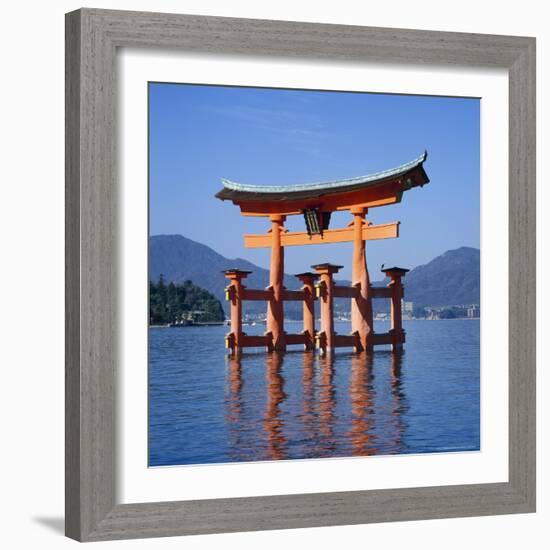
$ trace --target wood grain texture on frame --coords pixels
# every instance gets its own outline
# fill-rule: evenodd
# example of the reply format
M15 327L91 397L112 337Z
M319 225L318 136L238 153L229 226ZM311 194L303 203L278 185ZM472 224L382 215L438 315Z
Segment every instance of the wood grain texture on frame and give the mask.
M66 535L84 541L320 526L530 512L535 511L535 44L534 38L213 17L84 9L66 15ZM118 47L166 48L209 53L236 53L246 55L507 68L509 72L509 196L510 200L509 321L509 481L501 483L396 489L134 504L115 504L115 479L116 295L115 291L117 187L115 157L115 56Z

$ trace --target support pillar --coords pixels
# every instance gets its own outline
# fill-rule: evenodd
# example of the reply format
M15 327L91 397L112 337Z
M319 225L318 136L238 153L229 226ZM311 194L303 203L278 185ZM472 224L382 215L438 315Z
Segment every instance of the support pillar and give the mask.
M402 351L405 340L405 333L402 327L402 317L401 304L404 295L402 281L402 277L410 270L402 268L395 267L382 270L391 280L388 286L392 290L391 295L391 322L392 346L392 350L397 352Z
M370 293L370 281L366 262L365 243L363 239L363 229L365 222L365 216L367 209L363 207L351 208L351 213L354 217L353 222L354 233L353 250L352 275L352 284L360 289L357 297L352 299L351 309L352 325L352 332L357 332L359 335L360 346L357 351L372 351L373 347L372 341L373 329L373 318L372 301Z
M312 266L320 276L320 283L318 287L318 296L320 299L321 329L317 339L320 350L323 355L333 353L335 346L334 315L334 286L333 275L339 271L343 266L326 263Z
M273 215L270 217L272 222L271 233L272 245L271 250L270 273L270 287L272 290L272 297L268 303L267 314L267 331L271 332L273 340L273 347L275 351L286 351L286 346L284 328L283 286L284 272L284 248L281 243L281 234L284 229L284 222L287 216L281 215Z
M230 329L230 333L226 335L226 346L230 349L232 354L240 353L242 351L244 334L242 328L242 311L243 291L244 287L242 281L252 272L244 270L232 269L224 271L225 277L229 279L230 283L226 290L226 299L230 301L230 316L231 322Z
M314 283L318 276L316 273L306 272L295 275L297 278L303 282L302 290L305 294L305 297L303 301L303 332L306 337L305 348L307 350L313 350L315 347L315 337L316 333L315 326L315 310L314 306L315 300L315 292Z

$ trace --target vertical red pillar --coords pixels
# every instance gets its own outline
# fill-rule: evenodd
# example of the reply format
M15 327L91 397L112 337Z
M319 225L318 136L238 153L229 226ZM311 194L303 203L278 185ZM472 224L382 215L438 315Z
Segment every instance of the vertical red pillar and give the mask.
M305 348L307 350L311 350L315 348L315 311L314 307L315 299L315 292L314 283L318 276L316 273L307 272L294 275L303 282L302 291L306 294L303 303L303 332L306 337Z
M358 350L367 351L372 351L373 317L372 302L370 294L370 281L366 262L365 243L363 239L363 229L365 222L366 207L356 207L351 209L351 213L354 217L353 222L354 233L353 250L352 275L352 284L358 286L360 290L358 297L352 299L351 309L352 319L352 332L358 332L361 346Z
M334 315L334 288L333 275L339 271L343 266L327 263L312 266L320 276L319 295L320 300L321 326L321 332L319 335L319 346L323 354L327 353L331 354L334 350L335 346Z
M226 299L230 301L230 318L231 320L230 333L226 335L226 344L233 354L241 351L243 346L242 315L242 296L243 288L242 279L246 278L252 271L234 269L224 271L225 277L229 279L230 283L226 290Z
M273 348L277 351L286 351L286 346L284 328L283 286L284 270L284 249L281 243L281 234L284 229L284 222L287 216L281 215L271 215L270 219L272 223L271 231L272 241L270 268L270 286L272 290L272 299L268 302L267 315L267 331L272 333Z
M392 289L391 298L391 319L392 351L401 351L405 340L405 333L402 327L402 316L401 305L404 294L401 278L410 270L397 267L387 268L382 270L391 280L388 286Z

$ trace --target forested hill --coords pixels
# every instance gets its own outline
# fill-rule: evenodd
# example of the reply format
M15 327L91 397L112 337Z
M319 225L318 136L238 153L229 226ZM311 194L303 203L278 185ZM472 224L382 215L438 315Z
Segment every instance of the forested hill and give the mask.
M406 300L411 301L420 306L428 306L435 307L442 306L480 304L480 249L468 247L462 247L457 249L447 251L426 264L414 268L404 279Z
M224 312L220 301L209 292L195 285L190 281L186 281L182 284L176 284L172 282L166 284L162 275L157 282L150 281L150 325L172 323L184 321L211 322L224 321Z

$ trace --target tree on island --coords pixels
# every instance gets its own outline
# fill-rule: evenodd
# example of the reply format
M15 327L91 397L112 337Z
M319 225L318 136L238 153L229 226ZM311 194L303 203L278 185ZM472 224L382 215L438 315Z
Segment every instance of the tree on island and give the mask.
M162 273L157 283L150 281L149 290L150 314L150 324L165 324L191 320L198 322L220 322L224 320L224 314L222 306L219 300L209 292L193 284L189 279L182 284L166 283Z

